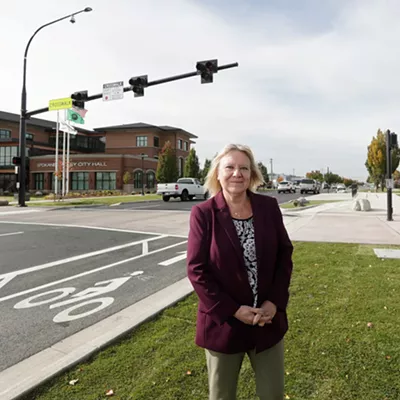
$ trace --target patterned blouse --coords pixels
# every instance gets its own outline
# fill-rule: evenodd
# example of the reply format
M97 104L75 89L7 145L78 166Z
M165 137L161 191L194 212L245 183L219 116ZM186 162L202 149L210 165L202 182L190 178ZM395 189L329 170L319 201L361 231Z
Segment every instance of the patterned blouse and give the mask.
M253 294L254 298L254 302L253 307L257 307L258 294L257 291L257 262L255 245L255 241L253 221L253 217L246 219L237 219L233 218L233 220L241 245L243 249L244 260L247 271L248 278Z

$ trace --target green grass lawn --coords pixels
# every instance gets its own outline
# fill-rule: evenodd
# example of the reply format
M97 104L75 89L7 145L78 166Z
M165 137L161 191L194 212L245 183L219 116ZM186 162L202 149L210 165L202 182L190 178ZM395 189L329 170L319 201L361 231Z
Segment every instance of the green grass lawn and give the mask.
M379 260L373 253L374 246L347 244L307 243L297 242L295 246L291 297L288 309L289 331L286 337L286 398L294 400L389 400L400 399L400 316L399 295L400 291L399 260ZM197 297L193 295L159 315L156 319L144 324L116 344L53 380L23 400L96 400L106 398L105 394L110 388L115 392L113 399L152 400L177 400L208 399L207 376L204 352L194 344ZM247 400L256 399L253 375L248 359L246 357L239 379L238 399ZM74 379L80 379L74 387L67 383Z
M161 200L161 196L154 194L147 194L143 196L139 195L115 196L104 197L94 198L89 199L81 198L69 199L45 202L37 202L33 201L27 202L28 206L33 206L37 207L40 206L45 207L62 206L85 205L107 205L125 202L150 201L154 201Z
M309 200L309 203L305 206L318 205L329 203L337 202L343 200ZM281 209L282 208L292 209L300 209L305 208L299 206L295 207L293 203L282 203L284 204L280 204Z

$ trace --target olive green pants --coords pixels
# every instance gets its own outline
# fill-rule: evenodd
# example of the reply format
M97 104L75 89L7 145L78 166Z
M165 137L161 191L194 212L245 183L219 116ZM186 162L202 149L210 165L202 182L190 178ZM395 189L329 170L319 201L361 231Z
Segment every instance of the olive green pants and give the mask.
M278 344L262 352L256 354L254 350L247 352L253 369L255 374L256 386L256 393L261 400L282 400L284 397L284 343L282 339ZM236 400L236 395L238 379L245 353L227 354L215 352L216 351L205 350L208 370L209 392L209 400Z

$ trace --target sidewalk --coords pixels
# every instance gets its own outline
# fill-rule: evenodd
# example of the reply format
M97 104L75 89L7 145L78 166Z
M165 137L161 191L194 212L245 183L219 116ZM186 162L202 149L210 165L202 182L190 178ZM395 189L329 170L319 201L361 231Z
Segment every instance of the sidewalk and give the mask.
M123 310L79 332L41 352L32 356L0 373L0 400L13 400L25 393L42 384L52 377L71 368L112 343L119 338L193 292L190 282L185 278ZM369 212L355 212L350 208L353 201L350 194L324 194L313 196L313 200L344 200L340 202L329 203L299 211L291 209L283 209L284 221L290 237L294 241L305 241L378 244L389 245L400 245L400 197L393 194L394 221L386 222L386 194L360 193L359 198L369 198L373 210ZM181 218L188 218L188 213L184 213Z
M305 209L301 211L294 211L290 209L283 210L285 224L292 240L299 241L331 242L377 244L400 244L400 196L392 195L393 203L393 221L387 221L386 214L386 193L359 193L355 199L367 198L370 202L372 210L368 212L352 210L352 205L355 200L351 198L351 194L324 194L313 196L313 200L344 200L339 202L328 203L315 207Z

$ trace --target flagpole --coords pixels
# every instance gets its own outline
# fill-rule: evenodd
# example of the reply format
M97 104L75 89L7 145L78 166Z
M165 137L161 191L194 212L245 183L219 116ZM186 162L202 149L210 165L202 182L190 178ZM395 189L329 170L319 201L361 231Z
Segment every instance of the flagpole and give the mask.
M59 110L57 110L57 116L56 135L56 143L55 162L55 178L54 185L55 199L57 199L58 191L58 165L59 141Z
M66 140L65 128L64 126L63 133L63 146L62 165L62 195L64 198L65 194L65 158ZM66 114L67 112L65 109L64 114L64 122L66 123L67 118Z
M68 127L67 134L67 152L66 171L66 195L68 195L69 191L69 171L70 153L70 130Z

